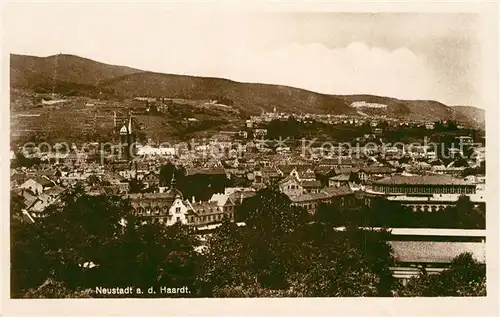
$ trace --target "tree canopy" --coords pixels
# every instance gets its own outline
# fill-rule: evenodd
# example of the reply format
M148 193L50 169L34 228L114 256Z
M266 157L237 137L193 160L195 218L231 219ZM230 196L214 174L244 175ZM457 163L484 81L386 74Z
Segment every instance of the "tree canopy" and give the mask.
M454 259L450 268L437 275L423 273L402 286L392 278L390 267L395 265L388 239L389 232L358 229L355 223L347 226L346 231L336 231L334 223L327 221L313 221L306 210L291 205L287 196L272 188L263 189L254 196L243 201L236 212L248 224L241 227L225 218L221 226L209 234L202 234L182 225L167 226L146 222L132 214L129 201L115 196L88 196L78 187L62 195L61 202L48 208L44 217L36 219L35 223L12 222L11 269L11 297L16 298L64 298L97 297L95 287L132 287L145 289L153 286L188 287L190 293L170 296L219 297L278 297L393 296L465 296L485 294L485 266L466 254ZM471 203L464 198L457 205L458 209L468 210ZM18 211L23 207L15 199L11 206ZM162 295L153 293L140 295L158 297Z

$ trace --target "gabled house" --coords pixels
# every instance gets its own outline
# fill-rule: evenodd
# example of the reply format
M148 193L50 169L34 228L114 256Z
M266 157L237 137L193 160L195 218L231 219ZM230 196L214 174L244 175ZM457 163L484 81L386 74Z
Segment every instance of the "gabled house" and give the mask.
M357 173L360 180L364 183L368 181L378 179L392 175L396 172L396 169L392 167L386 166L370 166L368 167L364 167L360 169L358 173Z
M353 191L357 190L362 189L361 182L359 178L357 173L350 172L352 173L344 174L339 174L330 178L329 177L329 182L328 187L348 187Z
M321 181L317 180L304 180L300 182L300 184L302 187L304 192L307 193L319 193L322 187Z
M215 202L218 207L222 209L223 213L230 219L234 219L234 215L235 209L237 204L235 203L231 197L231 194L213 194L209 201L210 202Z
M329 178L329 182L328 186L330 187L334 187L349 186L350 179L350 175L352 174L339 174L335 176Z
M347 208L352 207L356 205L356 197L354 192L348 187L329 187L322 190L318 193L311 193L290 197L292 205L302 207L309 211L308 212L312 214L316 212L317 207L321 204L333 204L338 205L339 208Z
M280 181L278 185L281 192L282 192L289 197L292 197L301 195L304 193L304 189L297 177L292 175L290 175L281 181Z
M188 224L196 226L201 226L214 223L221 222L225 216L222 208L218 207L216 201L208 202L197 202L193 203L186 201L190 212L188 215Z
M167 217L162 220L167 226L177 224L175 223L188 224L189 220L189 216L193 213L189 209L189 205L184 200L183 202L182 196L176 196L169 209ZM159 222L162 223L162 221Z

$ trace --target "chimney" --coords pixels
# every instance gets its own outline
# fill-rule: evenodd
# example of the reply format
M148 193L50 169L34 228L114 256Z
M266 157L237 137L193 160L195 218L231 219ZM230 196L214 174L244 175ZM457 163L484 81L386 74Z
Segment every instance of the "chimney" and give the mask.
M192 203L195 203L195 196L192 196Z

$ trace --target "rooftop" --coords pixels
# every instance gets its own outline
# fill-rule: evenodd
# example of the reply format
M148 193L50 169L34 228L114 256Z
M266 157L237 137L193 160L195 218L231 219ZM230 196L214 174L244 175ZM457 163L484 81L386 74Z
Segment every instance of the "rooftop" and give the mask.
M468 252L472 253L475 259L481 262L485 262L485 243L477 242L445 242L423 241L389 241L390 244L394 252L394 257L398 262L441 263L450 263L454 258L462 253Z
M350 177L350 175L348 174L341 174L334 176L330 178L329 179L329 180L336 181L349 181Z
M384 178L380 180L375 181L374 184L379 185L469 185L466 181L449 176L445 175L434 175L412 176L408 176L396 175L390 177Z
M340 187L328 187L324 189L318 193L312 193L304 194L297 196L291 197L292 202L305 202L309 201L322 200L332 198L338 196L342 196L351 194L354 192L350 188L346 186Z
M308 180L303 180L305 181L300 182L301 186L305 187L306 188L316 188L321 187L321 181L317 180L312 181Z

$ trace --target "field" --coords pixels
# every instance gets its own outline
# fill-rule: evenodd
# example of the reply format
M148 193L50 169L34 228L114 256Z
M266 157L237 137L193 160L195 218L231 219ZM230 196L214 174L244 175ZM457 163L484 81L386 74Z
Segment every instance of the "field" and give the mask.
M12 94L11 111L11 143L16 144L34 140L52 142L80 142L95 141L112 142L118 140L117 129L126 123L130 114L132 114L134 126L142 141L148 138L156 142L172 142L200 136L209 136L221 130L229 128L236 129L242 125L242 118L231 108L207 104L207 101L173 99L165 110L152 113L146 111L146 104L141 101L130 100L118 101L100 101L95 99L82 97L66 97L64 102L51 105L42 105L41 101L45 96L24 94L17 90Z

